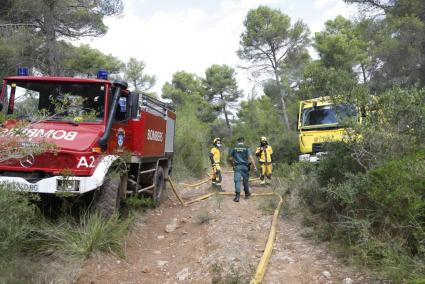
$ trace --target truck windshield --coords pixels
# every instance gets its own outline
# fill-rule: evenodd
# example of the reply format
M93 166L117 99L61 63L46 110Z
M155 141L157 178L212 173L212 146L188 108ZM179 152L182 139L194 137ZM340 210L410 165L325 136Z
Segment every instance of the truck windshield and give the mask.
M103 120L104 112L105 85L96 83L62 82L34 81L8 81L5 89L6 91L3 97L3 111L10 115L12 114L17 117L24 117L32 121L41 120L72 121L77 123L84 122L99 122Z
M344 121L348 119L357 118L357 113L356 108L352 105L344 104L336 107L332 105L322 106L316 107L312 107L304 109L302 115L302 126L316 126L334 124L335 126Z

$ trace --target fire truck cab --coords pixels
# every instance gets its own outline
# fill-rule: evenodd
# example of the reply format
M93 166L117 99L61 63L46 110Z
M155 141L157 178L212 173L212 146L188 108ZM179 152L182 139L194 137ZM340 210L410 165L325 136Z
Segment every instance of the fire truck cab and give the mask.
M300 101L298 117L299 147L301 154L299 157L299 161L315 162L319 161L326 153L324 149L324 143L342 141L346 135L346 127L343 122L348 119L353 119L356 121L360 121L359 111L357 107L353 105L344 103L337 103L329 97L316 97L318 98Z
M120 201L128 194L148 194L158 203L161 198L167 176L171 173L173 165L173 145L176 116L174 110L164 103L147 95L130 92L126 82L119 80L111 83L101 71L97 79L88 79L61 77L46 77L16 76L4 78L0 99L1 113L7 117L0 130L0 171L0 184L20 191L54 195L64 192L77 195L92 193L94 207L109 217L119 208ZM46 151L36 151L43 147L47 144ZM15 153L8 156L9 151Z

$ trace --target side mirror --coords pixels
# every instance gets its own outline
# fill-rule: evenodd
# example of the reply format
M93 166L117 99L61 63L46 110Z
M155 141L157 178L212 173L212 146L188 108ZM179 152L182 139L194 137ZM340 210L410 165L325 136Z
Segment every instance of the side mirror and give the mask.
M133 118L137 118L138 114L139 100L139 95L140 94L131 92L129 96L130 98L130 117Z
M296 119L296 129L299 130L299 119L300 115L298 112Z

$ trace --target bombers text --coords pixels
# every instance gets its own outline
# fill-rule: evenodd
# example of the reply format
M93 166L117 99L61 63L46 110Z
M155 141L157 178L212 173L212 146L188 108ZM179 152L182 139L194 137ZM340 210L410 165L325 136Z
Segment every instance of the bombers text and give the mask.
M27 128L23 129L1 129L0 136L9 137L15 137L22 136L30 138L51 138L57 140L64 140L73 141L76 137L78 133L74 131L56 130L49 130L33 128L30 129Z
M147 140L157 141L158 142L162 142L163 140L163 132L153 130L149 129L148 128L147 136Z

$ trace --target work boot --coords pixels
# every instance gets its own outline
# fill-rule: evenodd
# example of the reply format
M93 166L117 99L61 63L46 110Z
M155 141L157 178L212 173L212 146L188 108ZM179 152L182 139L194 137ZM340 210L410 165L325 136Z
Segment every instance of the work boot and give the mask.
M233 200L235 202L239 202L240 200L240 193L236 193L236 194Z
M249 192L245 192L245 199L249 199L251 195L252 194L248 191Z

